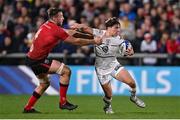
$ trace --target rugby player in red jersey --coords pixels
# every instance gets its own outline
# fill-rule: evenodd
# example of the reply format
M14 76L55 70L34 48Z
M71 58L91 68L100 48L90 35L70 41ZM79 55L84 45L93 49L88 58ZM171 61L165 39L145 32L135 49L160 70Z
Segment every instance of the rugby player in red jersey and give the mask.
M33 71L39 80L40 85L36 87L32 95L29 99L28 102L24 108L23 114L24 113L37 113L40 111L35 110L34 107L35 104L48 87L49 87L50 83L48 78L48 74L58 74L60 77L59 84L60 82L60 87L59 91L60 97L59 104L59 108L62 109L72 110L77 108L79 106L69 103L66 96L68 88L70 78L71 74L71 71L69 67L63 63L56 60L51 60L46 58L50 52L59 42L63 41L70 44L84 46L82 45L97 44L101 44L102 40L102 38L98 37L91 39L76 38L72 36L72 31L70 32L71 34L66 33L66 32L61 26L64 20L63 13L60 9L52 8L51 7L48 11L49 20L41 26L35 35L34 38L32 45L28 53L27 54L26 65L30 67Z

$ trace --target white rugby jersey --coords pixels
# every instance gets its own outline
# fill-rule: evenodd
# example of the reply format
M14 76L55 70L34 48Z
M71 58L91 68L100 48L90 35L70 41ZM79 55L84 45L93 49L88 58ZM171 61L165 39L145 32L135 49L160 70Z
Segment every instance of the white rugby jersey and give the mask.
M120 36L116 36L114 37L110 37L104 38L101 45L95 45L94 51L96 55L95 62L96 72L97 70L98 74L102 74L102 75L111 73L112 71L119 63L116 58L119 52L119 46L124 40L125 39L121 39ZM93 29L93 34L94 36L98 36L102 37L105 33L106 32L105 30Z

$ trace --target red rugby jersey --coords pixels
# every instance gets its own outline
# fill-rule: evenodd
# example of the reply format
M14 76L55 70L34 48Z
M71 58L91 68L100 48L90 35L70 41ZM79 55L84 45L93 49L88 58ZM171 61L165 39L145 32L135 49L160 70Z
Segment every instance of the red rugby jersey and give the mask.
M55 46L56 45L61 41L65 40L69 35L63 30L64 29L58 26L55 23L48 21L42 25L37 32L34 37L33 42L30 49L28 53L27 52L28 57L34 60L38 60L46 58L51 51Z

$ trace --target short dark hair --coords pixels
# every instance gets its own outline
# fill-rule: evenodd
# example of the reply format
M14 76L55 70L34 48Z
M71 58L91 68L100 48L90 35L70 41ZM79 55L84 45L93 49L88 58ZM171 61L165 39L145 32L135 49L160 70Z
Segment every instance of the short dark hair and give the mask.
M58 14L60 12L62 12L62 10L57 8L49 8L47 12L48 12L48 17L51 18Z
M111 27L117 24L120 25L119 20L118 18L114 17L110 18L109 19L105 21L105 24L106 28Z

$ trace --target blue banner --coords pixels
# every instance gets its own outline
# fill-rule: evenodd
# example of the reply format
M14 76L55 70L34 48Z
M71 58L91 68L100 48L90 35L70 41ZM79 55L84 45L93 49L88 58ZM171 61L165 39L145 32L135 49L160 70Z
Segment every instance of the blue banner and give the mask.
M132 67L128 66L124 68L126 68L135 80L137 85L137 94L141 95L145 95L172 96L180 96L180 67L154 67L156 66L151 67L147 66L148 67ZM37 79L32 71L28 67L24 66L0 66L0 94L30 94L32 93L34 88L39 84ZM103 94L103 92L100 85L95 72L93 66L70 66L71 70L72 70L72 74L68 91L68 94L77 95L96 95ZM117 80L113 79L112 82L112 87L114 96L115 95L129 95L129 87L125 84ZM50 76L51 85L46 92L47 94L54 95L58 95L59 87L59 79L60 79L58 75L50 75L49 78Z
M171 95L180 95L180 67L126 67L126 68L130 73L135 80L137 85L137 93L140 95L166 95L164 96ZM95 94L101 94L102 92L101 86L100 86L95 73L94 71L94 67L85 66L83 67L79 66L73 67L74 66L71 67L72 71L71 88L69 92L71 94L90 94L88 95ZM112 85L113 93L116 95L128 95L129 93L129 87L125 84L121 82L114 79L113 78Z

